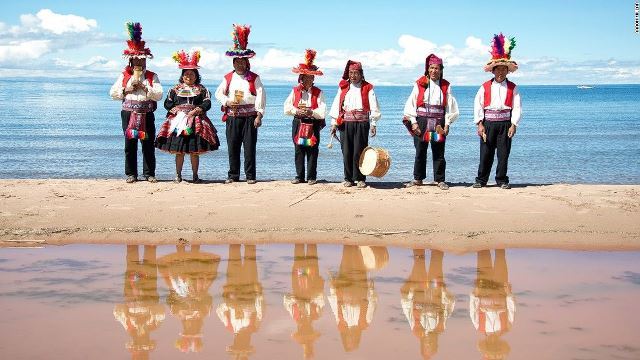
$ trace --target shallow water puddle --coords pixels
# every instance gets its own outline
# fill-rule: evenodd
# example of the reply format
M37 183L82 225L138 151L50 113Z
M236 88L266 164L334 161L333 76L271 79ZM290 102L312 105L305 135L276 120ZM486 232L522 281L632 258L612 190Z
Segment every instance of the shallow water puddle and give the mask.
M108 245L70 245L23 249L0 249L0 353L4 359L40 359L58 357L69 359L223 359L315 358L320 359L422 358L451 359L569 359L640 358L640 312L640 252L576 252L545 250L495 250L459 255L436 251L363 246L309 245L126 246Z

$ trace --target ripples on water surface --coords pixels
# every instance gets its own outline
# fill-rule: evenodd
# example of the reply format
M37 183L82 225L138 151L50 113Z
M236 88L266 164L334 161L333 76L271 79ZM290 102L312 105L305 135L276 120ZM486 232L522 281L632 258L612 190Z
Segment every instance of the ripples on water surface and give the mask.
M638 183L640 179L640 119L638 108L640 85L604 85L589 89L579 89L574 86L522 86L524 117L512 149L509 171L513 183ZM108 98L109 82L93 83L65 80L23 80L17 81L2 79L0 83L1 123L5 135L0 142L0 178L122 178L124 170L123 140L118 102ZM290 86L267 86L268 103L266 116L258 138L257 170L259 179L289 179L295 176L290 126L292 119L283 115L282 105L290 90ZM400 121L405 100L411 91L411 87L376 87L383 116L379 128L379 139L371 144L389 149L392 159L392 166L384 181L405 181L412 177L414 152L412 141ZM472 102L478 87L453 87L460 106L461 116L447 140L447 180L451 182L472 182L477 172L479 146L472 120ZM220 121L218 107L214 106L210 115L218 129L222 144L219 151L204 156L201 162L201 178L217 180L226 178L228 163L224 126ZM326 150L328 128L321 135L321 149L318 167L319 178L334 181L342 180L342 163L340 149ZM157 173L160 178L173 179L173 156L159 152ZM329 103L335 95L335 87L323 86ZM164 114L160 109L156 114L156 128L160 125ZM214 91L217 84L205 80L206 86ZM173 84L164 80L165 90ZM432 178L430 165L427 178Z
M639 252L575 252L540 250L495 250L461 255L411 249L326 245L229 245L180 247L170 246L110 246L70 245L37 249L0 249L0 351L5 359L40 359L58 357L69 359L223 359L268 359L281 358L354 359L423 358L450 359L640 359L638 301L640 297Z

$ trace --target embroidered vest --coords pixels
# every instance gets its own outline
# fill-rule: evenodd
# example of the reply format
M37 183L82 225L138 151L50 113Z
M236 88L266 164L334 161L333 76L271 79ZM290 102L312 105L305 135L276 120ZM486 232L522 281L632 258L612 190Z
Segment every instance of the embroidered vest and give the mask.
M418 87L418 93L416 105L420 107L425 105L424 100L424 96L425 92L428 88L429 84L429 79L425 76L423 76L417 80L416 83ZM450 83L444 79L440 79L440 88L443 95L442 105L445 109L447 105L447 94Z
M513 95L516 84L512 82L507 79L507 93L504 105L513 108ZM491 87L493 79L488 81L483 84L484 92L484 108L490 106L491 102Z
M255 79L259 76L251 71L247 71L245 75L245 79L248 81L249 85L249 90L252 95L255 96L257 95L255 84ZM225 96L228 96L232 76L235 71L233 71L223 76L226 81L226 87L224 93Z
M311 91L311 109L317 109L318 107L318 98L320 94L321 90L318 88L314 86L312 86ZM298 109L298 105L302 96L303 86L299 85L293 88L294 95L293 102L293 106Z
M123 74L123 78L122 87L125 88L129 80L132 76L133 75L133 71L131 67L127 66L122 73ZM153 79L154 75L157 75L155 73L148 70L146 70L145 73L145 79L149 82L149 86L153 86Z
M373 89L373 85L363 80L361 88L361 95L363 111L368 113L370 111L369 96L369 92ZM342 114L343 110L344 112L343 108L346 95L350 88L350 82L346 80L341 80L339 84L340 91L340 103L339 110Z

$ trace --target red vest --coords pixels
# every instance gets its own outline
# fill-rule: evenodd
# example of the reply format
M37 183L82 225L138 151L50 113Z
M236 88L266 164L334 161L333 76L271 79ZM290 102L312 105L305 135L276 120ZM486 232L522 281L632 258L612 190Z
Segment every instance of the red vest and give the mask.
M132 76L133 75L133 71L131 67L127 66L124 70L122 74L123 74L123 78L122 87L125 88L129 80ZM153 86L153 78L156 74L146 69L145 73L145 77L148 82L150 86Z
M429 79L425 76L423 76L417 80L416 83L418 87L417 106L418 107L424 106L424 94L429 85ZM447 104L447 94L450 83L444 79L440 79L440 88L442 92L443 96L442 106L446 108Z
M250 93L254 96L258 95L257 94L255 86L255 80L258 76L258 75L252 72L247 70L247 73L245 74L245 78L249 83L249 89ZM230 83L232 78L232 76L235 71L232 71L224 76L224 77L226 81L226 88L224 92L224 96L228 96L229 92Z
M311 91L311 109L317 109L318 107L318 98L320 94L321 90L318 88L314 86L312 86ZM296 109L297 108L302 95L303 87L301 84L293 88L294 96L293 101L293 105Z
M368 112L370 111L370 106L368 97L369 93L373 88L373 85L363 80L361 88L361 95L363 111ZM339 84L340 91L340 102L339 111L343 113L343 107L346 95L350 88L350 82L346 80L341 80Z
M513 108L513 95L516 84L508 80L507 81L507 93L504 105ZM490 106L491 102L491 86L493 79L488 81L483 84L484 92L484 108Z

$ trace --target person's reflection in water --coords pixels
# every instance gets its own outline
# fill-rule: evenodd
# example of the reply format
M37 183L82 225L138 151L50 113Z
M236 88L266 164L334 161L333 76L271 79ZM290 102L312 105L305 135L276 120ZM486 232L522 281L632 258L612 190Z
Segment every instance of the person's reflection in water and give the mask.
M233 345L227 346L227 352L235 359L248 359L254 350L250 343L252 334L257 331L262 320L264 306L263 297L263 290L258 278L256 259L256 245L245 245L244 260L241 256L241 245L230 245L227 272L227 282L223 288L223 302L218 306L216 313L227 329L234 333Z
M117 321L121 323L131 338L125 345L131 354L131 358L138 360L149 359L149 352L155 348L156 344L150 337L151 332L157 329L166 316L163 306L159 302L159 297L157 289L157 279L156 246L144 246L144 255L142 260L139 259L138 245L127 245L126 268L124 275L124 304L119 304L115 306L113 313Z
M448 291L444 282L443 271L443 251L431 250L429 269L427 273L424 249L413 249L413 256L414 261L411 274L401 289L401 303L403 312L413 333L420 340L420 351L424 359L430 359L438 350L438 336L445 331L446 321L454 311L455 303L455 297Z
M169 290L169 294L166 300L172 314L181 320L183 330L174 346L183 352L199 352L203 346L203 335L202 331L204 320L210 313L213 303L212 296L207 292L217 276L217 269L220 259L219 255L200 251L200 245L192 245L190 251L186 251L186 245L179 245L175 247L178 252L161 257L158 262L159 270Z
M368 279L367 270L380 269L385 266L388 260L387 248L379 247L344 245L341 262L338 274L331 276L328 300L334 314L345 352L355 351L359 346L362 332L371 324L376 306L377 300L373 281Z
M292 293L284 296L284 305L291 316L297 323L297 331L292 334L292 338L297 342L302 345L304 357L306 359L314 357L314 351L313 344L321 335L313 329L312 322L320 318L324 304L324 298L323 294L324 286L324 281L319 272L317 246L312 244L308 244L305 252L305 244L296 244L294 250L294 260L292 270Z
M478 348L484 359L505 359L511 350L508 343L499 337L511 329L514 321L515 309L515 301L511 291L511 285L508 280L506 257L504 249L496 249L495 254L495 264L492 264L491 254L489 250L479 251L477 255L477 278L474 291L470 296L470 316L474 326L483 337L478 343Z

